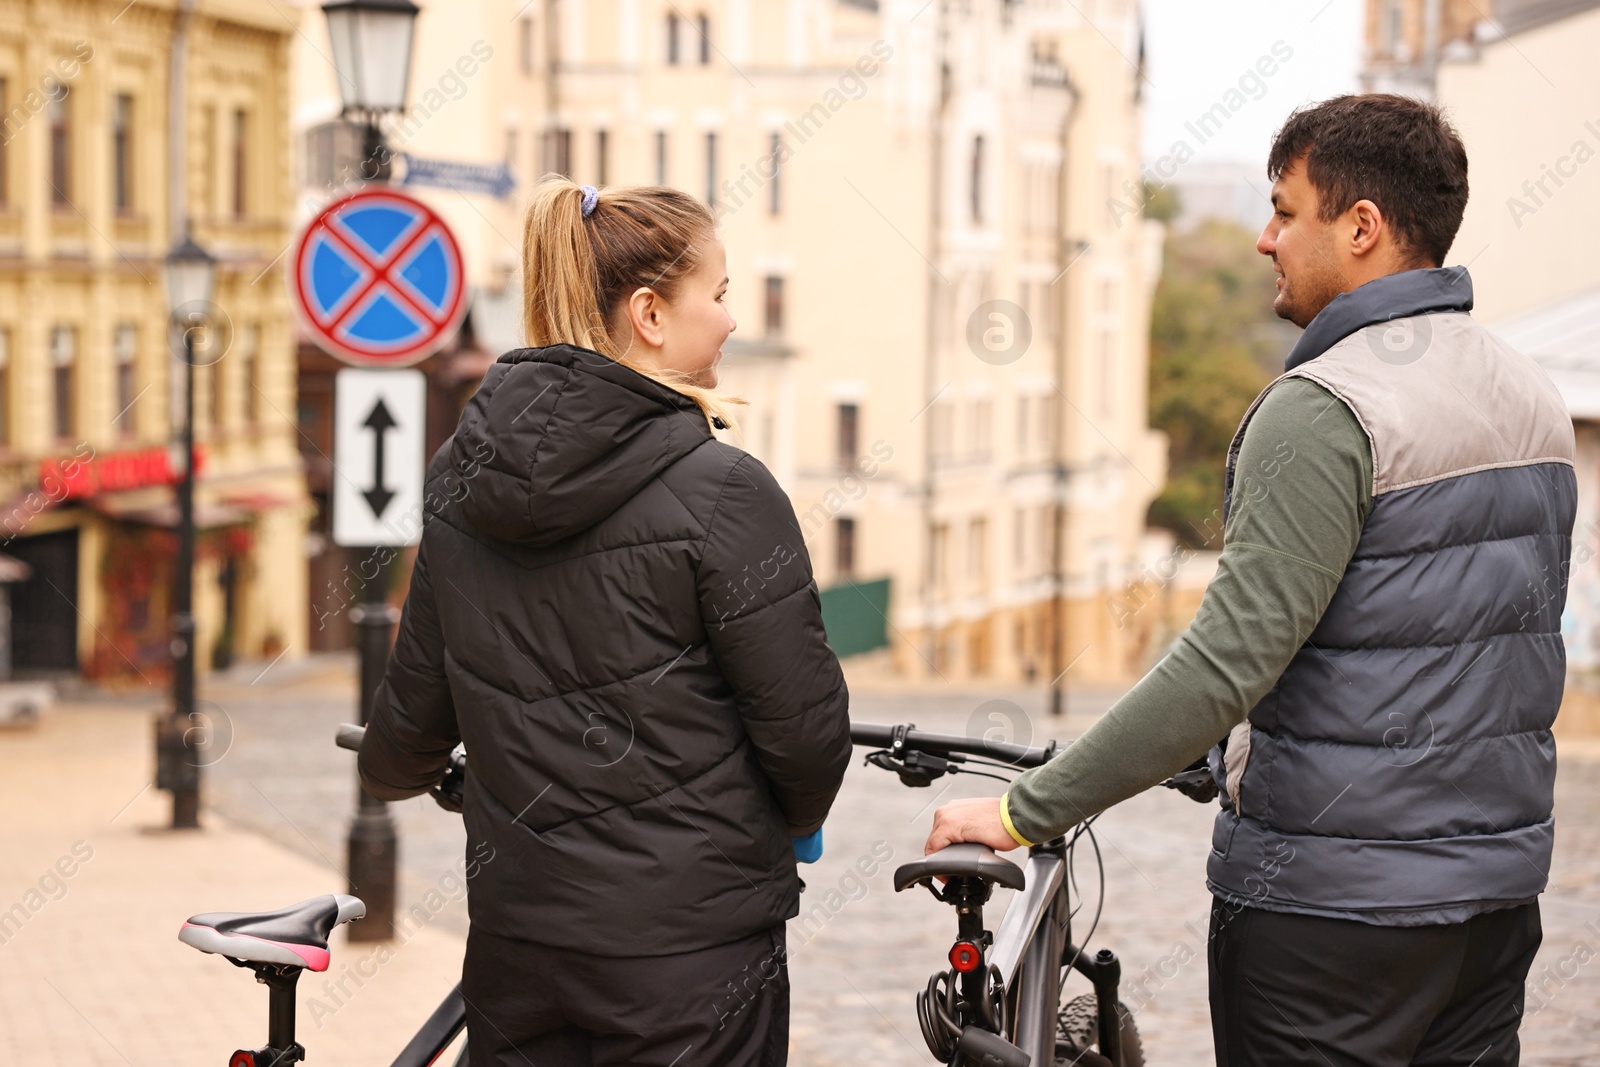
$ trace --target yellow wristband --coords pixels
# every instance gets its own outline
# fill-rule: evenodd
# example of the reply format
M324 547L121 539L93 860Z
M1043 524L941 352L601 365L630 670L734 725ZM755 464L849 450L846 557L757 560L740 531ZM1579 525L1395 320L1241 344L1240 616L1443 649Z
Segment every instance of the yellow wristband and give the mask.
M1031 847L1035 844L1024 837L1019 833L1013 824L1009 810L1009 793L1002 795L1000 803L1000 815L1002 823L1009 834L1021 845Z

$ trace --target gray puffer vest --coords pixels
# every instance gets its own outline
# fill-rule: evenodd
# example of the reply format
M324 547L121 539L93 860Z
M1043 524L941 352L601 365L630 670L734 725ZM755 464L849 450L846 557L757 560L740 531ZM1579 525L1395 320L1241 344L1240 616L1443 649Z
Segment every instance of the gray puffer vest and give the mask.
M1451 923L1534 899L1546 885L1553 843L1554 744L1550 730L1563 692L1565 653L1560 630L1576 501L1573 429L1562 399L1542 370L1471 320L1471 284L1464 267L1393 274L1337 298L1312 322L1289 358L1285 376L1312 379L1346 402L1370 440L1373 468L1372 505L1354 554L1322 619L1275 685L1211 758L1223 795L1207 874L1214 894L1241 905L1399 926ZM1228 455L1227 486L1231 492L1238 450L1259 398L1242 420Z

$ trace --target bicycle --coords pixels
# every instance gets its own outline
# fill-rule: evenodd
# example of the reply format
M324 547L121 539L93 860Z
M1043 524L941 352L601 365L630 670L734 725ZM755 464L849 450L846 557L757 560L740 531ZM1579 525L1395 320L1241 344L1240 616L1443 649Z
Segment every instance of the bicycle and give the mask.
M897 892L919 884L958 910L958 936L949 954L951 970L936 972L917 999L918 1019L931 1053L949 1066L1022 1067L1071 1064L1075 1067L1144 1067L1142 1049L1132 1014L1116 997L1121 965L1112 950L1102 948L1092 957L1070 941L1072 864L1078 839L1086 837L1094 847L1103 904L1104 874L1090 818L1070 835L1031 847L1026 871L982 845L956 844L897 868L893 880ZM306 1051L296 1038L296 985L303 970L326 971L331 960L327 939L336 927L365 915L365 903L350 894L327 894L269 913L201 913L182 923L179 940L254 973L269 989L268 1039L261 1048L235 1050L228 1067L284 1067L305 1061ZM944 774L1014 771L1046 763L1058 750L1054 741L1041 748L917 731L913 725L851 724L852 743L878 748L867 756L868 763L896 772L907 786L926 786ZM431 1067L466 1027L466 1005L458 982L392 1062L391 1067ZM430 794L446 811L461 812L466 770L465 749L457 745L444 777ZM996 934L984 928L982 910L996 884L1018 890ZM1196 766L1163 783L1200 800L1216 794L1208 773ZM1088 977L1094 990L1060 1007L1061 989L1073 970ZM359 751L365 728L343 723L335 736L338 746ZM454 1065L464 1067L469 1059L464 1042ZM1085 945L1099 922L1099 905Z
M1104 868L1092 827L1097 815L1078 825L1071 834L1030 847L1025 870L982 844L958 843L896 868L893 881L896 892L920 885L958 912L958 932L948 956L950 969L935 972L916 999L918 1020L930 1052L941 1064L989 1067L1144 1067L1143 1049L1134 1017L1118 997L1121 965L1114 951L1104 947L1091 956L1086 949L1098 924L1104 896ZM913 725L851 724L852 743L876 749L865 756L869 764L895 772L906 786L925 787L948 773L973 773L1008 781L1007 774L1047 763L1059 750L1055 740L1042 747L918 731ZM1072 943L1075 848L1085 836L1093 848L1100 886L1094 919L1081 947ZM1210 771L1198 763L1162 783L1200 801L1215 797ZM997 885L1016 890L996 933L985 928L982 910ZM1093 990L1061 1005L1064 986L1074 971L1088 979Z
M222 955L234 965L255 972L257 981L269 987L268 1043L261 1048L236 1050L230 1058L227 1067L284 1067L305 1061L306 1050L296 1039L296 985L303 970L326 971L330 962L328 936L338 926L366 915L365 903L347 894L327 894L276 911L256 913L207 913L191 917L180 927L179 940L203 951ZM392 1062L392 1067L431 1067L447 1050L466 1026L466 1005L458 982ZM440 806L457 814L461 812L466 769L464 748L456 746L445 775L430 793ZM366 729L342 723L335 740L341 748L358 750ZM454 1063L461 1067L469 1063L465 1042Z

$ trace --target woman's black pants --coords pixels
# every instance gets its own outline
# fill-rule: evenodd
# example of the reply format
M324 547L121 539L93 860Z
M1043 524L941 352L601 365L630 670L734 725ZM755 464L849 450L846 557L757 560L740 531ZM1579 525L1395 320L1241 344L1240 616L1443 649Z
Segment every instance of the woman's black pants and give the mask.
M462 986L467 1005L470 1067L622 1067L784 1067L787 1061L790 1002L784 927L780 925L749 938L694 952L667 956L601 957L471 930L469 934Z

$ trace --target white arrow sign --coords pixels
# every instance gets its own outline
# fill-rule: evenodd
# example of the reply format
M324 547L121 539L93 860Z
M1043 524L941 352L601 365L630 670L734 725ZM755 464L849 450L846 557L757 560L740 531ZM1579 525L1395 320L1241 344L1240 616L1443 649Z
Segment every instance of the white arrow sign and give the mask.
M337 545L352 547L412 545L420 539L425 458L425 375L416 370L346 369L336 372L333 507L333 539Z

